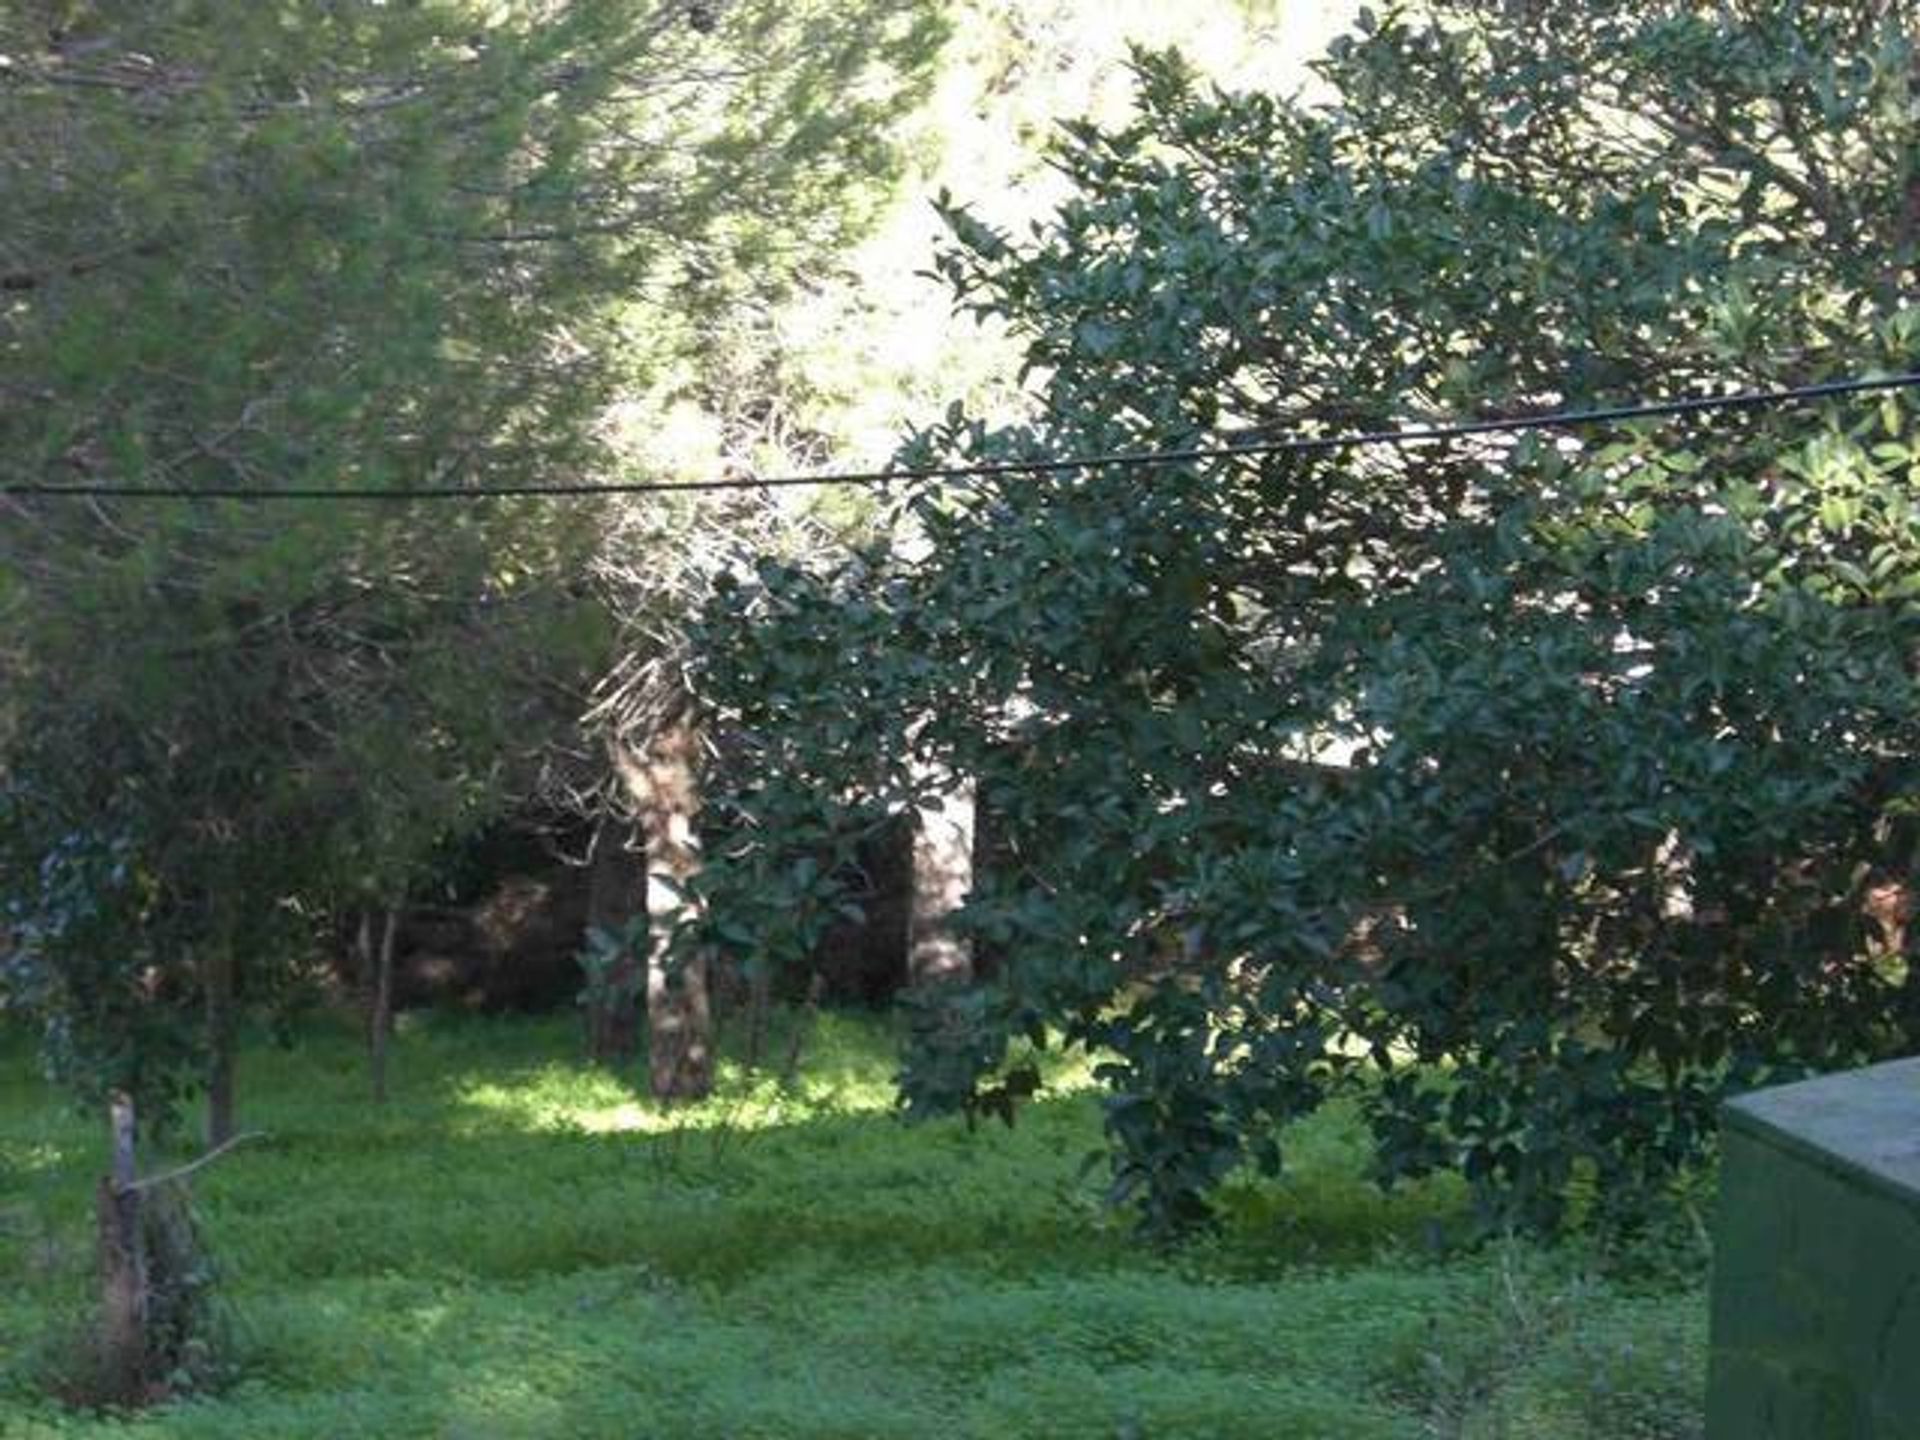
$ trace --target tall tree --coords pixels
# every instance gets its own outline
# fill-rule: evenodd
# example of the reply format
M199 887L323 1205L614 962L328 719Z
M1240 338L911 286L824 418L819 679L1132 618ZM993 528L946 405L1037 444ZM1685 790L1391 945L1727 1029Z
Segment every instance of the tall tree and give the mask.
M0 5L0 179L10 218L0 249L0 482L30 491L134 484L179 493L161 503L17 492L0 501L0 638L15 736L3 757L14 848L37 863L8 873L23 908L45 900L37 859L72 851L129 880L116 956L75 961L43 923L14 974L48 1004L111 963L121 999L197 997L213 1131L229 1129L234 1007L267 997L318 905L391 898L430 846L506 803L573 712L615 638L583 576L602 540L594 508L545 503L257 503L228 496L310 489L456 489L577 482L618 469L606 417L618 396L697 340L706 320L792 274L791 252L832 241L893 162L884 137L939 37L938 11L914 4L448 3L285 7L83 2ZM157 1052L107 1047L102 1065L143 1067Z

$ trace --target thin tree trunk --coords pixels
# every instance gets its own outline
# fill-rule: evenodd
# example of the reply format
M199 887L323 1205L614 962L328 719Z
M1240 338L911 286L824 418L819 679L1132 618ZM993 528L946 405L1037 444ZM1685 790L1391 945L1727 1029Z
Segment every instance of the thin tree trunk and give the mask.
M749 1074L756 1073L760 1067L765 1047L772 1000L772 975L765 965L755 966L749 978L747 999L748 1011L748 1030L744 1068Z
M825 977L817 969L810 978L803 1007L793 1016L793 1026L779 1079L782 1086L791 1086L796 1079L806 1044L812 1033L825 987Z
M371 1013L375 963L372 927L373 911L363 908L359 911L353 946L355 1000Z
M372 1098L377 1103L384 1103L388 1097L387 1074L392 1024L393 967L399 912L398 907L388 907L385 912L380 943L374 963L369 1024L369 1050Z
M624 936L644 905L644 863L631 851L625 826L608 819L596 827L589 878L588 927L613 936ZM590 991L586 1015L588 1056L594 1061L613 1064L630 1063L638 1048L639 985L637 956L624 950Z
M1905 1038L1904 1053L1911 1055L1920 1054L1920 955L1909 949L1906 959L1906 969L1896 1003Z
M912 883L908 941L908 980L915 987L968 981L973 976L973 958L968 941L953 928L952 916L965 902L973 884L975 793L971 782L950 783L936 792L936 807L916 810L912 860Z
M101 1309L99 1342L100 1377L105 1393L120 1401L136 1400L143 1386L147 1364L147 1309L148 1287L140 1211L141 1195L134 1187L136 1118L131 1097L116 1091L109 1101L110 1173L99 1182L96 1202L101 1292Z
M204 986L208 1056L206 1087L206 1143L209 1149L225 1144L234 1134L236 1017L235 1010L235 956L232 941L222 936L205 955Z
M1884 950L1900 957L1904 963L1904 974L1895 1000L1897 1020L1904 1034L1904 1054L1920 1054L1920 927L1913 924L1913 890L1908 881L1897 881L1883 885L1869 895L1870 912L1881 926Z
M695 823L699 805L697 730L684 720L665 725L649 742L644 756L622 756L622 774L639 816L646 850L648 939L647 996L650 1089L661 1100L701 1098L711 1092L713 1074L709 963L704 953L679 954L674 943L679 930L694 916L685 888L698 873L700 860Z

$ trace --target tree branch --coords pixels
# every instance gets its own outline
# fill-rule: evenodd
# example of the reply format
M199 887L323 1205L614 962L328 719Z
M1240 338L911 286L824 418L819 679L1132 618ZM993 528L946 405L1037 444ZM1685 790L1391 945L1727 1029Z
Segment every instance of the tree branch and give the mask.
M180 1180L212 1162L243 1143L269 1138L266 1133L256 1131L237 1134L194 1160L171 1170L133 1182L116 1186L119 1193L138 1193Z

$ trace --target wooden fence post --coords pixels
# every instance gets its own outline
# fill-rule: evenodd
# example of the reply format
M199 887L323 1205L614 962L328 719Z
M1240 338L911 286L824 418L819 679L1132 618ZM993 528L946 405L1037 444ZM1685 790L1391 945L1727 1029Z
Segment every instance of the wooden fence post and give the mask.
M109 1101L111 1171L99 1184L97 1198L101 1292L100 1376L105 1392L119 1401L137 1400L146 1379L148 1281L141 1212L141 1193L136 1184L135 1146L136 1120L133 1099L123 1092L114 1092Z

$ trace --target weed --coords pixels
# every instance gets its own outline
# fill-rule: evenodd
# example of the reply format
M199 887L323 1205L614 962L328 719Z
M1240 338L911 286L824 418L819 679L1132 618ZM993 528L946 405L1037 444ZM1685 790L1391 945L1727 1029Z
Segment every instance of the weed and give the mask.
M1288 1145L1294 1168L1281 1181L1235 1184L1220 1233L1172 1253L1147 1250L1099 1207L1099 1179L1078 1172L1101 1122L1082 1067L1054 1069L1013 1130L895 1118L893 1032L883 1021L821 1013L802 1066L789 1078L724 1065L713 1101L661 1111L627 1077L566 1058L578 1041L572 1021L411 1018L396 1043L394 1099L372 1107L352 1028L319 1025L292 1052L249 1047L243 1069L245 1119L274 1138L194 1177L195 1208L238 1316L238 1371L219 1395L183 1399L127 1420L65 1411L45 1400L40 1362L84 1290L90 1193L101 1159L94 1124L63 1111L18 1044L0 1037L0 1435L30 1440L109 1437L631 1437L877 1440L898 1436L1344 1440L1681 1440L1696 1433L1704 1323L1697 1280L1612 1276L1594 1259L1512 1245L1474 1252L1434 1250L1427 1237L1460 1213L1459 1187L1442 1181L1384 1196L1361 1181L1365 1142L1353 1117L1336 1110L1305 1124Z

